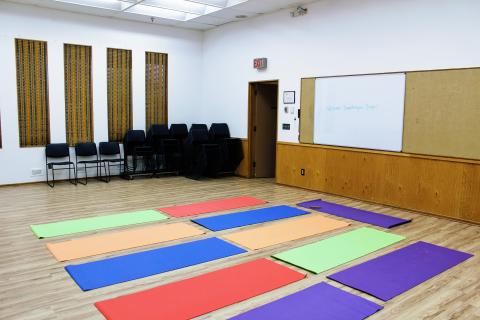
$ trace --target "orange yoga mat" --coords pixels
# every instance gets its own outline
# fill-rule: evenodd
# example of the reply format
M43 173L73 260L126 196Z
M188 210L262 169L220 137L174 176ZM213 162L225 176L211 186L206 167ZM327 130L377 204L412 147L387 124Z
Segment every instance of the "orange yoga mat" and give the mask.
M169 241L203 234L206 232L194 226L186 223L180 222L181 223L162 224L149 227L145 227L101 234L55 243L47 243L47 247L58 261L64 261L82 258L117 251Z
M240 231L227 234L222 237L235 243L250 249L254 250L263 248L319 234L345 227L349 225L349 223L321 216L321 215L312 214L307 216L287 220L263 226Z
M196 215L205 213L221 211L240 208L249 206L253 206L267 203L267 201L248 196L240 196L238 197L230 198L213 200L195 203L191 204L174 206L156 209L162 212L169 214L171 216L178 217L182 217Z

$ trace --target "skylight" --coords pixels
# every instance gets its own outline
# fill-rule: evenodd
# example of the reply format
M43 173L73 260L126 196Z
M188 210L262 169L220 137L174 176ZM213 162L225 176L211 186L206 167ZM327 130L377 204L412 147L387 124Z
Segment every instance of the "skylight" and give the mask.
M245 2L249 0L54 0L58 2L73 4L77 5L110 10L119 12L123 12L141 15L151 17L168 19L182 21L187 21L205 15Z

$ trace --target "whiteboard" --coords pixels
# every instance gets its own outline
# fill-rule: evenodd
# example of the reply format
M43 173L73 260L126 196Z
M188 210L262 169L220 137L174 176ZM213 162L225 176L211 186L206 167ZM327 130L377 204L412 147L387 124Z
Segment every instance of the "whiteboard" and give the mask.
M405 73L395 73L393 74L351 76L317 78L315 83L314 124L314 143L319 144L393 151L401 151L402 145L405 86Z

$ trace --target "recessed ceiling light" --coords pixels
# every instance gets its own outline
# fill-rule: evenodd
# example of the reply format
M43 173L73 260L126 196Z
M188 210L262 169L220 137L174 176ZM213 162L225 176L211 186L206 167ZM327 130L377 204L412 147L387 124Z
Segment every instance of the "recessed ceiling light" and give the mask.
M236 15L235 17L239 19L244 19L248 17L247 15Z

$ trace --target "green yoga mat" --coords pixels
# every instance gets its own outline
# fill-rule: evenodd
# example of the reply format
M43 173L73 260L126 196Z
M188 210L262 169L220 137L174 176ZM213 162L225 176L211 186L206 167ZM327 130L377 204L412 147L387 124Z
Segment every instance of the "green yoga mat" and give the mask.
M146 210L142 211L131 212L101 216L80 219L63 221L52 223L33 225L30 226L32 230L38 238L43 238L59 236L95 230L125 226L130 225L158 221L169 218L167 216L155 210Z
M310 244L299 247L273 255L273 257L280 260L317 274L356 259L405 239L405 237L398 235L389 233L366 227L358 229L335 236Z

